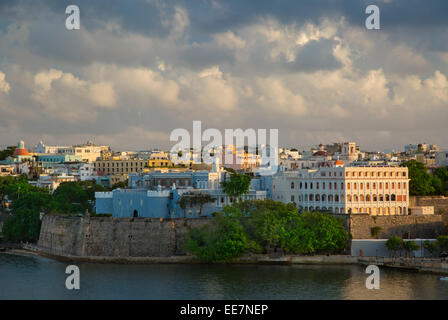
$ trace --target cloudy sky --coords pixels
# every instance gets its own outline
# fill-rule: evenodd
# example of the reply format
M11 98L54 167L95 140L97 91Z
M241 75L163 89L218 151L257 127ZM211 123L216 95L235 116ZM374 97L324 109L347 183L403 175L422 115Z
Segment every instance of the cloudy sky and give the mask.
M91 139L100 144L109 144L118 149L134 150L172 146L168 136L173 129L185 128L191 131L193 120L202 120L203 128L278 128L280 145L304 148L314 144L356 140L364 149L403 149L403 144L423 142L436 143L448 149L448 0L323 1L221 0L163 1L152 0L64 1L0 0L0 146L14 144L22 138L30 146L41 140L48 144L75 144ZM81 13L81 30L68 32L65 27L65 7L71 4L79 5ZM367 30L365 8L370 4L377 4L381 11L381 30Z

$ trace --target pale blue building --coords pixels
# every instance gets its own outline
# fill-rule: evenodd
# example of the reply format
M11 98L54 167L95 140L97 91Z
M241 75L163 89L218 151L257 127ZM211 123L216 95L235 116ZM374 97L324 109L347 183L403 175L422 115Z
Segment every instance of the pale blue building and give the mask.
M164 218L188 218L209 217L215 212L221 211L225 205L231 205L235 199L226 195L221 188L221 182L228 174L219 169L210 171L162 172L156 172L145 174L129 174L129 189L116 189L110 192L99 192L95 193L96 201L96 214L110 214L114 217L121 218L127 217ZM201 208L197 206L188 206L184 210L180 206L179 201L183 195L193 195L200 193L208 193L213 198L213 202L207 203ZM267 192L261 189L266 185L265 179L253 178L249 192L241 198L245 200L262 200L266 198Z

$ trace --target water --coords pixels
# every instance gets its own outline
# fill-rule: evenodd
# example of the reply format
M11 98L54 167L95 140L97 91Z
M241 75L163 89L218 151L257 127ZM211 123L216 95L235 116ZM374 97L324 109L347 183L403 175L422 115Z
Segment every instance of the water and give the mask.
M65 268L69 264L37 256L27 256L7 254L0 254L0 299L221 299L448 299L448 281L439 281L437 275L423 274L401 270L381 269L380 290L368 290L365 286L366 275L362 266L358 265L321 266L315 265L274 266L260 265L188 265L176 264L130 265L79 263L81 278L81 290L66 290L65 285Z

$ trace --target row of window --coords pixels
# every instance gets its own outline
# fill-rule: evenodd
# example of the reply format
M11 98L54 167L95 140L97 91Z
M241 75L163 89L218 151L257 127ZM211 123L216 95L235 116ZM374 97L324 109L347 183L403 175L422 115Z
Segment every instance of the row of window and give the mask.
M394 177L392 176L399 177L401 172L358 172L356 175L356 172L346 172L345 176L347 177L351 176L352 177L357 177L355 176L362 177L362 176L366 177L370 176L371 177L389 177ZM406 172L402 170L401 175L402 177L406 177ZM331 177L331 173L330 171L330 175Z
M134 166L134 162L107 162L107 167L125 167L123 166L129 167L129 163L132 168ZM106 167L106 163L102 162L104 163L94 163L95 168L103 166L101 167L105 168ZM135 162L135 166L140 166L140 167L144 166L144 162ZM124 165L125 164L127 165Z
M371 186L373 190L377 188L381 190L384 186L385 189L389 189L389 185L393 189L398 188L396 189L401 189L401 187L406 190L406 182L402 183L398 182L398 183L393 182L389 184L389 182L384 183L384 185L382 181L378 183L374 182L372 184L368 183L365 184L365 190L369 190ZM337 190L338 183L334 182L328 182L328 185L326 182L322 182L322 189L324 190L328 187L329 190ZM360 191L364 189L364 183L353 183L353 189L355 190L359 187ZM311 190L315 185L315 189L320 189L321 184L318 181L314 184L310 181L309 186ZM301 181L299 184L299 189L308 189L308 182L302 183ZM295 183L291 181L291 189L295 189ZM340 189L343 190L344 188L344 184L342 181L340 184ZM347 182L347 189L350 190L352 184Z
M373 196L368 195L364 196L365 195L346 195L347 202L369 202L374 201L372 202L381 201L406 201L407 198L406 195L397 195L393 194L389 195L389 194L384 195L380 194L381 195L371 195ZM303 198L305 202L306 201L339 202L339 201L343 202L345 197L336 195L314 194L305 194ZM299 195L299 201L302 201L302 197L303 196Z
M406 184L404 181L403 183L397 182L399 183L391 182L390 185L389 182L385 182L384 184L384 188L387 189L389 189L389 184L391 188L391 189L395 189L395 186L397 186L397 189L401 189L401 186L403 186L403 189L406 189ZM383 184L384 183L380 182L378 184L378 189L383 189ZM359 189L362 190L364 189L364 183L359 183ZM353 183L353 188L355 191L358 187L358 183ZM370 183L366 183L365 186L367 191L368 190L370 189ZM375 182L373 183L372 184L372 189L376 189L377 185L377 183ZM351 186L351 183L347 183L347 189L349 190ZM325 187L325 182L324 184L324 189Z
M383 207L375 208L348 208L346 211L344 208L330 207L318 207L320 206L315 207L311 206L312 207L303 207L304 211L320 211L344 214L347 212L348 214L355 213L366 213L376 215L401 215L407 213L406 207L389 207L381 208Z

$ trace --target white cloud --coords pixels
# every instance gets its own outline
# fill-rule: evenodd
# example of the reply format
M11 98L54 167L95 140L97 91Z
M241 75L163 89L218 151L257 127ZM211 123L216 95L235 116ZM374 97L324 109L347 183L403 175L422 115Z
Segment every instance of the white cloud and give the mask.
M10 90L10 85L5 79L6 77L4 73L0 71L0 92L2 92L6 94L8 94Z

